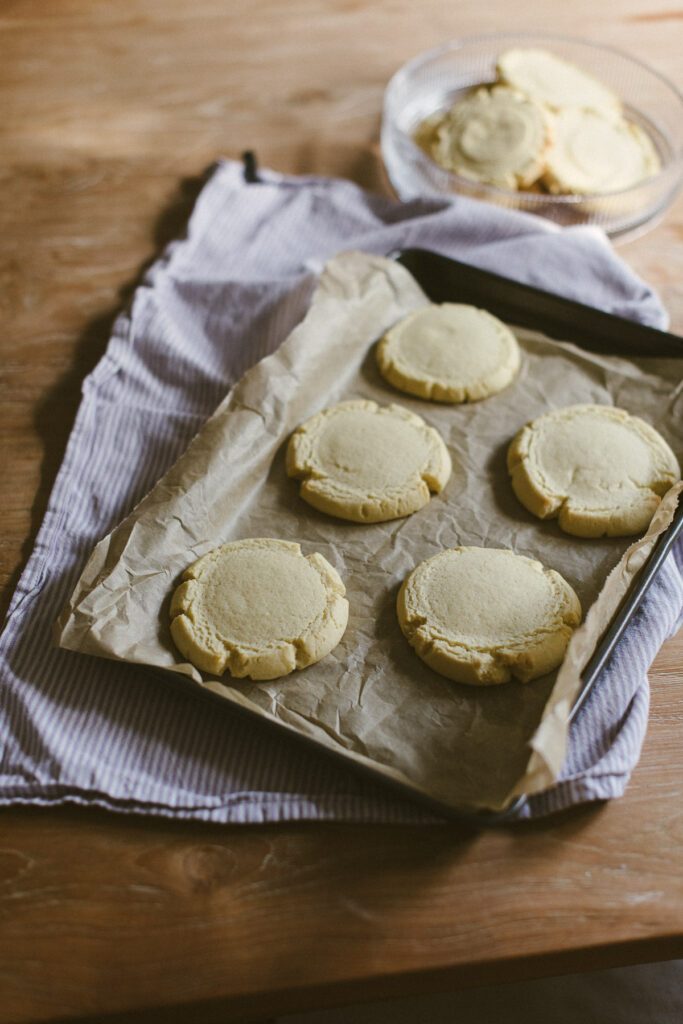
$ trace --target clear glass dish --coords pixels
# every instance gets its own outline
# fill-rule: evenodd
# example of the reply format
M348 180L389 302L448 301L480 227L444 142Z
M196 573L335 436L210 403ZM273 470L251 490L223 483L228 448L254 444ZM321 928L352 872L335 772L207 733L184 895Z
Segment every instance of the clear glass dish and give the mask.
M672 83L642 62L615 49L579 39L548 34L506 33L457 39L408 61L391 79L385 92L381 136L382 155L390 182L400 199L457 194L544 216L562 225L591 224L601 227L613 238L640 232L655 223L677 195L683 180L683 96ZM616 192L587 195L552 195L539 192L515 191L476 182L440 167L415 143L413 135L420 123L432 114L448 109L463 94L474 86L492 83L496 78L496 60L503 51L513 47L537 47L547 49L591 73L621 97L626 118L640 125L651 138L661 161L661 171L637 184Z

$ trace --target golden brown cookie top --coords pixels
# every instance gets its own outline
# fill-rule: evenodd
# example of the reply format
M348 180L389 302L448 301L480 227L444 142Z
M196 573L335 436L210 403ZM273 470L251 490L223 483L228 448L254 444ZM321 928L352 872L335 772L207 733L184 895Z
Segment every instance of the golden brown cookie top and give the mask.
M440 493L449 478L452 466L449 453L439 434L420 417L398 405L381 406L370 400L350 400L324 410L301 425L290 438L287 454L287 473L301 480L301 497L322 512L355 522L372 523L402 517L420 509L430 500L430 492Z
M227 670L237 678L273 679L318 661L335 647L343 635L348 619L348 604L343 583L334 568L318 553L304 557L299 544L268 538L254 538L223 544L193 563L183 574L183 581L174 592L171 604L171 631L174 642L183 655L200 670L220 676Z
M509 550L474 547L460 547L444 551L418 565L404 582L398 597L397 612L402 631L421 658L436 671L458 682L476 685L489 685L507 682L512 678L527 681L547 673L560 663L572 632L581 619L580 603L572 588L557 572L544 568L540 562L516 554Z
M638 533L646 528L663 495L680 478L680 468L673 452L658 432L643 420L613 406L581 404L568 407L542 415L521 429L511 443L508 452L508 468L516 495L527 509L541 518L558 518L560 527L568 533L583 537L620 536Z

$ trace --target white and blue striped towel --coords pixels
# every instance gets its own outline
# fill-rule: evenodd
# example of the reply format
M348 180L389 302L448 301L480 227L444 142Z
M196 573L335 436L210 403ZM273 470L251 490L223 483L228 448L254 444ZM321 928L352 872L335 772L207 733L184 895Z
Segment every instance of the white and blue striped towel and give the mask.
M301 317L311 290L312 269L339 250L354 248L382 254L402 246L424 246L645 323L663 327L666 317L655 295L615 255L599 232L582 228L560 231L536 219L462 199L398 204L366 194L348 182L266 174L260 183L245 184L239 164L221 163L201 193L184 239L171 245L137 288L130 311L120 316L104 358L84 383L82 403L34 550L14 596L0 647L0 805L75 803L131 812L219 822L260 822L302 818L408 822L434 820L430 813L289 738L276 736L233 712L173 690L143 669L54 649L50 630L95 543L123 517L178 456L233 382L254 362L274 349ZM662 642L678 627L683 607L682 553L670 556L599 682L571 728L569 754L558 786L523 803L516 815L531 818L578 802L620 796L639 755L649 713L647 669Z

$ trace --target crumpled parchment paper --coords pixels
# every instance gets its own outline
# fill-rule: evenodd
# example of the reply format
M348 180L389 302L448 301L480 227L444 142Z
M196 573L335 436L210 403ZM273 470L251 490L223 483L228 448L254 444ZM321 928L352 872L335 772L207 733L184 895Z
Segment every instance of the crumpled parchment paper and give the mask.
M510 487L505 461L508 442L523 423L546 411L579 402L616 404L648 419L680 454L683 443L683 403L679 363L658 360L640 364L593 354L527 330L515 329L524 354L519 378L500 395L466 406L438 405L397 392L382 380L375 366L373 344L391 324L428 300L408 272L391 260L356 252L339 255L326 266L306 317L274 354L254 366L231 392L172 469L122 523L97 545L55 630L61 647L180 673L190 687L204 687L259 716L264 716L451 807L469 810L503 808L514 795L537 792L551 785L561 768L567 741L568 717L584 665L657 536L671 520L680 487L668 492L647 535L630 546L628 539L581 540L562 534L555 523L538 521L519 504ZM323 662L268 683L204 677L175 650L168 628L169 599L186 565L226 540L261 536L297 540L306 554L318 550L336 567L346 584L350 608L349 626L340 645ZM479 689L455 684L428 669L407 644L398 626L394 605L399 585L415 564L445 548L463 544L508 547L559 571L578 592L587 620L574 636L559 672L534 682ZM298 483L285 476L286 440L300 422L326 407L351 396L399 403L418 413L441 433L453 457L453 474L445 490L424 509L405 519L374 525L348 523L319 514L298 497Z

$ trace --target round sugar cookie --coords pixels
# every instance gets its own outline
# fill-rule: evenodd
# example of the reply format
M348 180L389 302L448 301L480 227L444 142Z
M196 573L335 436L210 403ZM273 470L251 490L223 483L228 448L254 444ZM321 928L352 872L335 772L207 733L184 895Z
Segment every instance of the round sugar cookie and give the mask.
M458 403L479 400L501 391L514 379L520 364L520 352L515 336L503 323L487 311L465 304L444 303L440 305L429 305L412 313L391 328L377 345L376 356L380 371L387 381L402 391L435 401Z
M442 119L432 144L432 155L436 162L446 169L481 182L512 189L529 186L539 178L544 166L544 157L550 141L551 131L550 123L542 107L532 100L506 87L495 87L491 89L480 89L454 105Z
M172 638L179 651L201 671L221 676L227 669L233 677L261 680L274 679L314 663L326 656L342 639L348 620L348 603L341 578L323 556L317 553L304 557L298 544L279 540L258 538L223 544L193 563L183 574L183 581L174 592L170 608Z
M421 659L435 671L458 682L474 685L492 685L508 682L513 677L523 682L545 675L561 662L572 632L581 620L580 603L573 589L557 572L547 569L539 562L504 549L460 547L443 551L418 565L405 580L397 599L397 614L402 631Z
M596 405L574 405L541 416L523 427L509 445L507 461L513 489L521 503L533 514L543 519L557 517L560 527L566 532L579 537L622 536L638 533L647 527L663 495L680 477L680 469L675 456L663 438L647 423L619 408Z
M421 418L403 407L394 404L384 407L368 400L350 400L327 409L303 423L291 437L287 452L287 474L301 480L300 496L319 511L344 519L364 523L380 522L409 515L426 505L432 492L439 493L448 481L451 470L450 455L440 435Z
M620 118L616 119L598 111L574 109L561 112L556 117L554 141L548 152L542 181L553 194L599 194L629 188L656 173L660 168L660 161L653 144L648 135L637 125Z
M599 80L581 68L542 48L513 48L499 55L497 66L499 78L508 85L518 90L528 97L555 110L581 108L602 111L617 117L621 114L622 105L618 96Z

